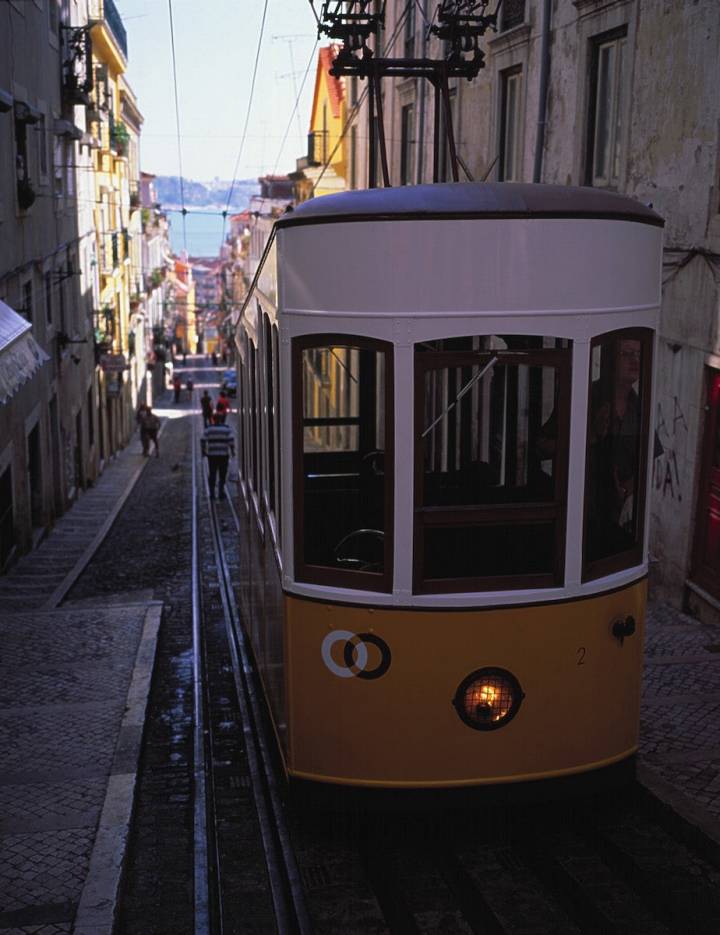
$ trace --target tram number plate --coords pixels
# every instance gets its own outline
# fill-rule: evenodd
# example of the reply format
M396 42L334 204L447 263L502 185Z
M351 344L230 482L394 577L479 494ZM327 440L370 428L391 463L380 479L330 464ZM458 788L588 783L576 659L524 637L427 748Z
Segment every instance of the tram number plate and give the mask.
M580 666L585 664L586 648L581 646L577 651L577 665Z

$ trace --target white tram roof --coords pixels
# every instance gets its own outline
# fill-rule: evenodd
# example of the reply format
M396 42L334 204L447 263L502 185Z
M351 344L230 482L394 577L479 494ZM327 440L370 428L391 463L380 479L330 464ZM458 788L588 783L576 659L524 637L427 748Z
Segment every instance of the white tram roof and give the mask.
M430 219L495 219L528 218L599 219L631 221L662 227L664 220L649 207L624 195L595 188L523 183L495 182L464 182L356 190L320 197L304 202L277 220L276 227L283 228L302 225L352 221Z

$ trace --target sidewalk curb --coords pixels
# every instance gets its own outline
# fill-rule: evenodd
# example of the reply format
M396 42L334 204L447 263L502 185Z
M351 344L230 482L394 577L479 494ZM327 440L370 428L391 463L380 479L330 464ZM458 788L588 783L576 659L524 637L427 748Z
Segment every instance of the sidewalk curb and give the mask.
M73 929L74 935L112 935L126 856L135 796L144 725L153 672L163 605L161 601L153 601L148 607L130 684L127 695L125 712L119 731L114 760L90 860L88 873L79 902Z
M69 592L104 540L123 506L133 490L141 474L150 460L145 458L138 466L129 481L126 488L108 515L100 528L86 549L73 567L49 597L40 609L54 609L58 607L65 596ZM168 423L168 419L164 419L157 437L160 437ZM129 442L124 451L128 453Z

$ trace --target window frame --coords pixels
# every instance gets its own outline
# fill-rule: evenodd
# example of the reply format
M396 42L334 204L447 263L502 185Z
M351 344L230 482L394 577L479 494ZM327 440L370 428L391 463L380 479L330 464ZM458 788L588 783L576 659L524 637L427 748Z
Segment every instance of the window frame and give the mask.
M400 108L400 185L413 185L414 163L414 153L413 149L415 132L415 102L409 102Z
M414 511L412 537L413 541L413 594L421 595L545 588L564 586L565 573L567 500L573 344L566 348L536 348L527 350L435 351L420 353L414 350ZM422 436L424 425L425 376L428 371L484 365L494 356L504 365L554 367L559 381L557 393L557 452L554 473L554 500L535 504L479 504L470 506L440 507L424 505L424 468ZM554 519L555 535L555 553L552 572L537 574L493 575L449 578L424 578L424 529L431 527L489 526L505 523L539 522Z
M278 350L277 340L272 333L277 333L277 325L267 312L263 310L260 318L262 335L262 380L263 386L262 409L262 430L264 450L264 479L262 497L263 508L276 552L280 552L280 474L279 459L280 455L279 442L279 375L277 354Z
M618 190L621 186L624 158L624 142L626 118L626 95L622 78L629 68L628 55L629 46L628 27L624 25L591 37L590 44L587 107L586 111L587 117L584 184L593 187L614 190ZM610 139L608 149L608 165L606 178L596 175L596 153L598 122L599 69L601 49L613 45L616 50L615 74L612 79L613 92L611 96L612 112L609 122ZM613 175L612 164L614 160L613 151L619 146L618 164L618 176ZM623 49L621 70L618 76L617 51L622 43Z
M292 440L293 552L295 581L325 586L374 592L392 593L394 574L394 478L395 474L394 439L394 345L388 341L346 333L318 333L293 337L291 344ZM304 513L304 426L303 351L311 348L346 347L384 354L384 422L385 428L384 471L384 569L382 573L349 570L309 564L304 561L303 548Z
M646 540L648 535L646 513L648 490L648 467L650 436L651 399L653 360L654 331L649 328L632 327L617 329L591 337L588 373L588 399L585 429L585 467L581 556L582 562L581 580L583 584L642 564ZM640 423L640 441L637 476L640 487L637 510L639 527L637 540L633 547L622 552L590 561L586 559L589 495L589 428L592 415L592 355L595 347L608 340L636 340L641 343L643 367L640 379L641 416Z
M500 72L500 110L498 152L499 156L498 177L499 181L520 181L522 160L521 142L522 128L521 113L523 86L523 69L521 64L516 64ZM509 125L509 112L508 108L509 94L509 89L511 82L515 85L515 107L512 114L514 137L512 154L514 163L508 173L507 160L508 152L507 141Z

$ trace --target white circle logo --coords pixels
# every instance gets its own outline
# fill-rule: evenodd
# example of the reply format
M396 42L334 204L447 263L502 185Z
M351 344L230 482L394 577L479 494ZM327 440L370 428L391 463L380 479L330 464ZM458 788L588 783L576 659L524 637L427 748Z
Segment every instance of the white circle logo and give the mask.
M324 638L321 649L322 659L327 668L335 675L341 678L356 677L367 680L377 679L386 673L391 663L391 655L389 647L381 638L371 633L364 633L356 634L350 631L342 630L336 630L331 632ZM380 662L374 669L367 669L369 655L367 645L374 645L380 654ZM332 654L333 647L338 643L344 643L342 654L344 664L340 665L333 659Z

